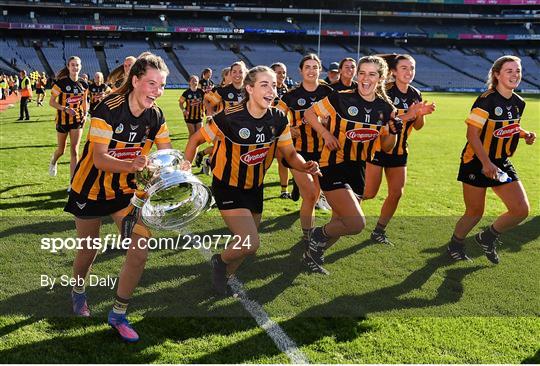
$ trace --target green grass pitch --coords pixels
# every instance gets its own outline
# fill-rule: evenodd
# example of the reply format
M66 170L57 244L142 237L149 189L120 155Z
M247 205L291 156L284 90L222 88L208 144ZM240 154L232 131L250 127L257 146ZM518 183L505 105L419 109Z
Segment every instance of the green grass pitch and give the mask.
M312 363L540 363L540 236L540 142L530 147L521 142L512 160L527 191L531 206L531 216L517 228L502 237L501 264L491 265L470 238L505 208L491 191L486 201L486 216L466 241L473 262L450 264L443 253L456 221L464 209L460 184L456 179L460 154L465 142L465 119L476 95L425 93L424 98L437 103L437 111L429 117L423 130L412 132L407 186L394 220L387 229L395 248L372 244L368 239L386 193L384 180L377 198L362 204L367 217L367 229L359 235L341 239L327 254L329 277L309 275L300 269L298 203L280 200L276 166L271 168L266 180L265 207L261 232L262 245L257 257L246 261L237 274L251 298L261 304L272 319L277 322ZM70 317L69 287L56 286L51 290L40 286L40 274L70 274L74 251L66 250L53 254L40 249L40 238L75 236L73 217L63 212L69 173L69 152L60 159L58 177L49 178L47 168L56 140L52 108L30 105L31 121L17 122L18 105L0 114L1 225L0 230L0 362L11 363L286 363L290 362L234 298L216 299L210 290L210 267L197 250L153 250L130 309L130 317L142 340L134 345L123 344L105 323L114 294L111 288L96 287L88 289L92 319ZM184 150L187 132L177 105L180 90L168 90L158 103L163 108L175 148ZM117 251L98 255L92 272L96 274L117 276L125 253ZM227 234L218 212L212 209L188 229L197 234ZM540 133L540 98L526 95L527 107L521 123L526 128ZM317 221L324 222L330 215L317 210ZM116 232L108 220L101 234ZM198 175L207 184L210 178Z

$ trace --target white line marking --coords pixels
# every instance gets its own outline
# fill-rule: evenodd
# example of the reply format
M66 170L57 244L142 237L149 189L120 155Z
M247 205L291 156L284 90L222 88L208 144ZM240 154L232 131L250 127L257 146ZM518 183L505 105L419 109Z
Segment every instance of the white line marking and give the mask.
M288 356L292 363L297 364L309 364L309 361L305 355L299 350L296 344L284 331L278 324L273 321L265 311L260 304L253 300L249 299L245 291L242 283L234 276L227 281L234 293L238 295L235 299L238 299L246 311L251 314L251 315L257 323L268 335L273 341L279 350ZM211 261L212 253L209 249L201 248L199 250L206 260Z

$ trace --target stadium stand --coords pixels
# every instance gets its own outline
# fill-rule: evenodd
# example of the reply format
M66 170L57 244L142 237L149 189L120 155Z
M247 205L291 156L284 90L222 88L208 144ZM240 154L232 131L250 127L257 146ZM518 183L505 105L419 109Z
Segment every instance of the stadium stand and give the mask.
M2 48L2 63L16 71L21 68L43 70L48 62L54 73L63 67L67 58L74 54L83 59L83 72L91 76L96 71L108 72L122 63L125 57L149 50L163 57L170 69L168 84L177 87L186 85L189 74L199 74L204 67L211 67L214 71L213 81L218 82L220 70L238 59L245 60L248 66L282 61L287 65L289 76L296 81L300 79L298 63L303 53L317 52L318 14L300 9L284 9L265 13L269 8L234 10L232 4L228 10L213 8L202 11L176 11L161 2L154 11L137 10L138 2L86 2L84 6L72 0L68 7L59 1L49 0L45 6L34 2L26 7L8 6L0 15L0 21L19 24L4 31L0 44ZM540 90L540 48L536 39L528 37L540 34L540 27L531 20L522 21L518 18L506 19L505 15L533 17L533 12L508 13L508 9L499 10L495 7L470 7L463 5L452 7L438 4L416 3L414 9L418 15L402 16L401 12L393 16L392 11L399 12L407 8L399 4L386 4L366 1L365 5L368 10L385 11L383 16L366 16L362 18L361 31L370 33L361 38L362 55L372 53L410 53L416 58L418 65L416 79L418 88L441 90L475 90L484 88L484 80L491 63L503 54L515 54L521 57L524 70L521 88L530 91ZM320 46L320 54L325 71L330 63L348 57L357 58L357 38L329 33L337 36L322 36ZM326 31L342 31L356 34L358 30L358 18L351 14L336 15L341 5L337 4L330 14L323 15L321 30ZM460 12L462 16L424 16L423 10L435 14ZM47 28L48 24L69 25L62 30ZM98 27L112 26L98 31L88 31L87 25ZM28 28L37 28L35 32L28 38ZM99 10L84 8L96 3ZM489 42L497 34L498 43ZM55 3L60 11L50 10ZM186 27L198 28L189 33ZM121 14L119 8L130 8ZM499 17L495 20L489 20L485 17ZM156 31L146 27L160 27Z

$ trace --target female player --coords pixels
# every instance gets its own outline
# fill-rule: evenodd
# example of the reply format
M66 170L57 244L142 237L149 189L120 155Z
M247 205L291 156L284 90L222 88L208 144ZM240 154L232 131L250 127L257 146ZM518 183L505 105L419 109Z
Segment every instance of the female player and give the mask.
M93 112L88 136L83 155L77 167L72 183L72 188L65 211L74 214L78 238L99 238L102 217L110 215L120 229L123 219L129 211L130 200L135 190L134 173L147 165L147 156L154 142L159 150L171 148L168 129L161 110L154 103L162 95L168 71L167 67L161 58L148 52L140 55L131 69L126 81L115 93L106 97ZM151 234L139 219L134 227L126 257L120 273L114 306L108 317L108 324L118 331L121 338L126 341L135 342L140 338L130 325L125 314L132 294L143 272L148 252L144 244ZM76 315L89 316L84 280L88 275L98 250L88 246L77 251L73 266L74 277L79 282L72 290L73 309Z
M464 239L480 220L483 216L487 187L491 187L507 207L507 211L498 217L489 227L476 235L475 240L482 248L488 260L495 264L500 263L496 248L500 234L508 231L516 226L528 216L529 206L527 195L509 158L516 150L520 136L529 146L535 142L536 134L525 130L519 125L525 106L525 101L514 92L521 80L522 71L520 58L506 55L501 57L494 62L488 74L488 90L477 98L466 121L467 127L467 142L462 153L458 179L463 185L463 194L465 205L465 213L457 223L447 251L452 260L470 260L464 249Z
M122 85L126 78L129 73L130 69L136 60L135 56L127 56L124 60L122 65L115 68L108 76L107 83L112 89L114 91Z
M203 103L204 93L202 89L198 87L199 85L199 78L195 75L190 75L189 88L184 91L179 100L179 105L188 128L189 137L191 137L195 132L201 128L204 109Z
M279 103L278 107L289 114L291 122L291 133L296 151L307 161L319 161L323 145L322 137L309 125L305 123L304 113L314 103L329 95L333 91L328 85L319 83L319 77L322 66L319 57L314 54L309 54L303 57L299 65L302 81L299 86L290 90L284 95ZM314 209L320 195L320 188L318 178L314 176L293 169L292 172L297 189L293 189L292 198L295 202L302 196L302 202L300 210L300 220L304 240L308 239L308 233L313 226L314 216Z
M352 90L357 88L358 84L353 79L356 74L356 61L352 58L347 57L340 61L339 66L339 73L340 77L337 81L329 85L335 90Z
M82 134L84 124L88 111L88 84L79 78L79 73L81 69L81 59L76 56L72 56L68 59L67 66L58 72L51 91L51 95L49 105L57 110L56 117L56 123L57 139L58 145L51 158L49 166L49 176L57 176L57 161L64 153L66 147L68 134L70 138L70 151L71 155L70 168L70 179L73 175L79 158L79 146Z
M278 62L271 65L271 69L276 73L277 82L277 86L276 88L277 92L276 105L284 94L288 91L288 87L284 84L287 74L287 68L282 62ZM276 155L276 159L278 163L278 172L280 181L280 185L281 189L280 198L285 199L289 199L292 197L288 191L288 181L289 177L288 175L289 171L287 167L283 165L282 160L278 152Z
M396 141L396 135L402 127L401 120L395 119L395 111L384 90L384 83L388 70L384 60L376 56L368 56L360 59L358 63L358 90L336 91L315 104L305 113L304 118L324 140L320 161L322 176L318 179L328 202L332 208L332 218L325 226L315 228L309 232L309 245L304 254L304 261L311 272L329 274L322 266L324 261L323 254L340 236L356 234L362 231L365 225L365 218L357 198L362 196L364 188L365 161L379 145L384 151L391 151ZM328 127L324 127L318 119L329 118Z
M220 86L222 87L231 84L232 81L230 71L230 67L226 67L222 69L221 74L221 81L219 85Z
M292 168L307 174L315 174L319 171L318 164L313 161L305 162L303 158L296 153L292 145L287 117L280 111L272 107L276 93L276 74L267 66L256 66L247 73L244 84L246 98L238 105L224 110L213 117L211 123L207 124L190 138L185 152L186 164L185 169L190 169L191 165L190 161L195 155L197 147L205 141L209 142L213 141L216 147L213 152L212 161L213 174L212 189L217 205L226 224L234 235L234 243L226 247L223 253L212 256L213 276L213 287L219 294L226 294L227 274L233 275L246 256L256 253L259 246L258 228L263 207L263 181L265 173L270 166L277 147Z
M35 86L36 90L37 100L36 99L37 106L43 106L43 102L45 97L45 90L47 83L47 77L45 72L41 72L43 73L40 75L38 73L38 75Z
M214 85L214 84L211 79L212 75L212 69L210 68L206 68L202 71L199 83L199 88L203 90L204 94L209 92L213 89Z
M243 82L247 71L246 67L243 61L237 61L230 66L231 84L224 86L215 88L214 91L205 95L204 103L207 116L212 116L217 113L226 108L239 104L243 98L242 91Z
M93 111L97 105L105 96L111 92L111 88L106 84L104 82L104 75L100 72L95 72L93 83L89 85L90 101L90 111Z
M366 188L362 199L370 199L376 196L382 180L382 174L384 170L388 186L388 194L382 206L380 216L375 228L371 235L371 239L379 243L392 245L387 236L385 229L397 209L401 197L403 193L407 175L408 139L413 129L420 130L424 125L424 116L432 113L435 109L435 103L428 104L422 100L421 92L417 89L410 85L415 75L415 59L408 55L383 55L389 67L389 71L395 82L386 83L386 92L397 111L397 116L404 122L404 127L398 136L396 145L391 152L377 151L373 157L366 163Z

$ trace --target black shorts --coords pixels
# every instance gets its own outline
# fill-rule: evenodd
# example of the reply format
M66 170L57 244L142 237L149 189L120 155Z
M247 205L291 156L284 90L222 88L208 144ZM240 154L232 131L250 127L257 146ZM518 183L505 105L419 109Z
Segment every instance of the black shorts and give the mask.
M361 197L364 193L365 181L365 161L361 160L359 161L349 161L321 168L322 177L318 177L321 190L326 191L330 191L338 189L350 189L357 195Z
M319 162L321 155L321 153L319 152L305 152L297 151L297 153L303 157L306 162L308 161L312 161ZM285 167L290 168L292 169L283 157L282 162L282 163Z
M408 154L396 155L392 154L388 154L382 151L377 151L374 155L368 162L375 165L383 167L406 167L407 163Z
M263 186L250 189L244 189L230 186L220 181L216 178L213 178L211 189L215 200L219 210L227 210L241 208L249 209L253 213L262 213L263 209L263 193L264 189Z
M82 129L84 125L84 123L77 123L73 124L70 124L66 125L56 124L56 131L60 133L65 133L65 134L69 133L70 130L78 129Z
M69 194L68 201L64 209L65 212L71 213L76 217L82 219L91 219L106 216L108 216L125 208L129 205L132 195L123 195L115 199L107 200L92 200L71 190Z
M472 161L467 163L461 162L458 175L457 180L470 185L478 187L489 187L498 186L508 183L506 182L502 182L486 177L482 172L482 164L478 158L474 157ZM504 159L500 159L492 160L492 163L508 174L512 181L518 181L519 178L511 162L506 158Z
M45 94L44 89L42 88L37 88L36 90L36 94Z
M191 124L197 124L202 123L202 119L188 119L184 121L186 122L184 123Z

